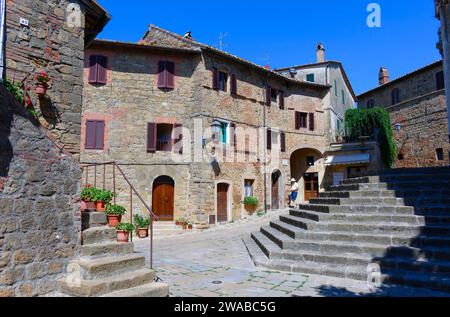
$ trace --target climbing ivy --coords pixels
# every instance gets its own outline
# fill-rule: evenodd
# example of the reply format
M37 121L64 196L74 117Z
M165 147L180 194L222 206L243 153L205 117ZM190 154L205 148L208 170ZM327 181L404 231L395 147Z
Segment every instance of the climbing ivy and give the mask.
M14 97L18 102L23 103L24 97L24 91L20 83L13 83L7 79L5 79L4 78L3 83L5 87Z
M394 140L389 113L385 109L379 107L368 109L350 109L345 112L345 125L347 136L352 140L356 140L361 136L368 136L372 137L379 142L380 146L381 156L384 164L387 168L391 168L396 160L397 150Z

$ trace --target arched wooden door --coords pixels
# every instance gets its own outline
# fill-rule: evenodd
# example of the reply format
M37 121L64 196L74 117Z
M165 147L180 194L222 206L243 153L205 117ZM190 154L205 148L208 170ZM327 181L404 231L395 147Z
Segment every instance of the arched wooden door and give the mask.
M165 176L161 176L156 179L153 185L152 202L152 209L156 216L158 216L160 221L174 221L174 188L175 184L172 178Z
M274 209L279 209L280 207L279 200L280 190L280 184L281 172L279 171L275 171L272 175L272 199L271 208Z

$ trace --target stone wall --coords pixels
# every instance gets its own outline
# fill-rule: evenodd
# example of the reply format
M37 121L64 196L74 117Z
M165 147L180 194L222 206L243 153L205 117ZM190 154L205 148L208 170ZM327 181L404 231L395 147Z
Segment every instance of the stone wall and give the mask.
M79 154L80 124L82 97L82 75L84 52L84 7L81 7L81 22L79 27L72 27L66 23L67 12L66 11L68 4L75 1L63 0L59 1L51 0L36 0L32 1L16 0L8 0L7 5L7 16L6 25L7 29L6 52L6 77L11 81L20 82L26 78L25 84L31 88L30 94L34 107L40 116L39 121L46 128L59 140L70 153ZM39 100L34 92L34 74L39 70L45 70L51 79L50 84L46 98ZM29 26L20 25L20 18L29 20Z
M28 296L47 295L56 289L56 280L63 274L70 259L77 255L80 242L80 216L77 201L80 189L81 171L77 162L69 155L62 152L56 143L49 138L46 130L42 129L34 118L18 104L0 84L0 151L1 155L0 166L0 247L0 296Z

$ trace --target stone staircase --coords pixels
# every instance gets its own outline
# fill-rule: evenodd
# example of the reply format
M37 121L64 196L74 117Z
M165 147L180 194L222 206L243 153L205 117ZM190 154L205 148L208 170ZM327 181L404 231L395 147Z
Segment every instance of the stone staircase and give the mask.
M183 230L181 226L177 226L174 221L155 221L153 224L154 237L158 237L159 238L176 235L182 234L188 232L188 230Z
M135 253L133 243L116 243L116 229L106 226L107 221L104 213L90 212L82 214L82 222L84 230L82 234L83 240L79 259L71 263L68 270L73 272L58 281L58 290L61 295L83 297L168 297L168 288L166 284L154 282L155 278L155 272L145 267L145 256Z
M394 287L398 284L450 292L450 168L388 170L376 176L367 176L345 180L338 186L332 186L318 198L283 215L243 241L256 264L267 268L285 271L314 274L375 282L376 278L385 287Z

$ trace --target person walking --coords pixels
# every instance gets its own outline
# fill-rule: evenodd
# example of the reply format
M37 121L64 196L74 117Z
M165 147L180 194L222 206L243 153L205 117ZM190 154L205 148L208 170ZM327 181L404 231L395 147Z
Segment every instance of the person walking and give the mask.
M295 201L297 200L299 187L298 183L295 178L292 178L291 181L291 186L290 203L290 207L295 207Z

